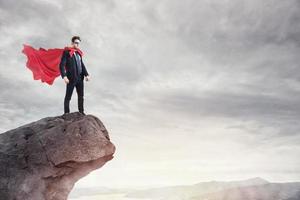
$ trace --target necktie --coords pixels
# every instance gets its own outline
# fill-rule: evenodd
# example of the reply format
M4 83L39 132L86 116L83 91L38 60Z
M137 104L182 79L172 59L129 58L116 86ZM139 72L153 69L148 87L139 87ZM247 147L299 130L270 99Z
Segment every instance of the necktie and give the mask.
M76 51L74 54L75 56L77 67L78 76L81 74L82 70L80 57Z

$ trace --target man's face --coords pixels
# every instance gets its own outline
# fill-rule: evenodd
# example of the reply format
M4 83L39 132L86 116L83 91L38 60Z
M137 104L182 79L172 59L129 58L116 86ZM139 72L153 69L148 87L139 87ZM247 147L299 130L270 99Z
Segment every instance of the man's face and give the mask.
M78 48L80 43L80 40L76 39L73 43L73 46L76 48Z

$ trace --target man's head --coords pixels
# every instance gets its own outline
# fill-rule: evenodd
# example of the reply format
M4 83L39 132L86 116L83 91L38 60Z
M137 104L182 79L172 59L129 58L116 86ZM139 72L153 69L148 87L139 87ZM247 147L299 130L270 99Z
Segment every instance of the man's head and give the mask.
M73 47L78 48L79 44L80 44L81 40L79 36L73 36L71 40L72 44Z

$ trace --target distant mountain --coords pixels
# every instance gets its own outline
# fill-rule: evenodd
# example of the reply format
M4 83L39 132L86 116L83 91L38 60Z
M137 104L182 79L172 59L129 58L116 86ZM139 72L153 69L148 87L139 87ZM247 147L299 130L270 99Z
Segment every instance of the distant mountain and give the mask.
M297 182L293 183L271 183L263 179L259 178L253 178L249 179L240 181L220 182L214 181L198 183L198 184L183 186L176 186L159 188L155 188L133 192L128 193L125 197L134 198L159 199L162 200L300 200L300 183Z
M235 188L232 188L221 191L216 192L192 197L188 198L188 200L296 200L300 200L300 183L269 183L264 185L244 186L239 186Z
M127 191L120 190L118 189L114 189L103 187L95 187L91 188L79 188L75 189L70 193L69 198L75 198L91 196L99 194L113 194L122 193L126 193Z

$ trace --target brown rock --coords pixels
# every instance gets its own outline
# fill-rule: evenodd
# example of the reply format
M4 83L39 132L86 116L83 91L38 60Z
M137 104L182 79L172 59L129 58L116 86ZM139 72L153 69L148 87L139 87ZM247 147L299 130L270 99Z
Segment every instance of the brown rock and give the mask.
M92 115L83 115L79 112L76 112L54 117L47 117L1 134L0 135L0 200L66 200L70 191L78 180L92 171L103 166L108 161L112 159L115 151L115 147L111 142L107 131L102 122L96 117Z

